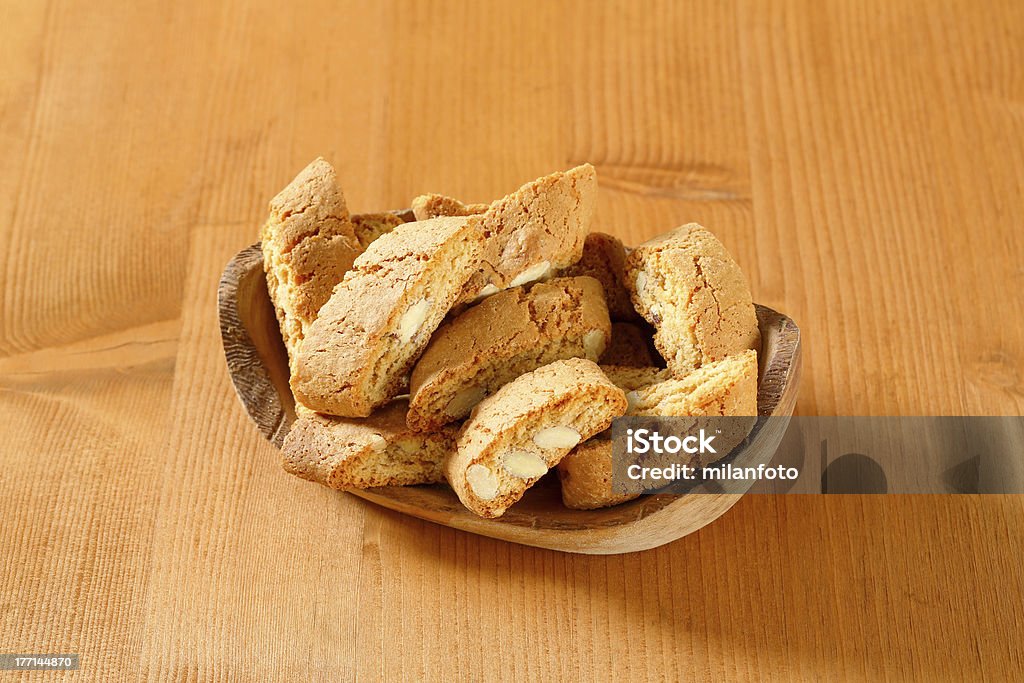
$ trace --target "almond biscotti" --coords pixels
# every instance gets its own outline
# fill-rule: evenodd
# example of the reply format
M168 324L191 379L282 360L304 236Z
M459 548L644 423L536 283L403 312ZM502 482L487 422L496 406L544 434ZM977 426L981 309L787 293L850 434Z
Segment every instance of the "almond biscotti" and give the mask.
M555 362L523 375L504 386L477 406L459 434L456 451L445 464L445 476L463 504L478 515L493 518L501 516L533 484L580 442L606 429L614 418L626 412L627 403L622 390L614 386L595 363L584 359L577 358Z
M429 341L433 332L458 298L468 278L478 270L484 238L478 221L462 217L446 217L404 224L372 242L340 284L308 330L299 352L291 384L297 399L316 411L347 417L364 417L403 391L408 371Z
M682 376L706 363L749 349L758 349L760 342L757 320L746 277L721 243L709 232L697 224L688 224L633 249L626 260L626 283L637 311L656 328L655 345L675 375Z
M639 367L601 364L601 369L614 384L625 391L631 391L646 386L665 381L673 377L672 372L665 368L649 367Z
M434 483L443 481L442 462L454 448L456 427L449 427L430 433L414 433L405 425L406 401L396 401L378 410L370 417L363 419L341 418L315 414L298 417L282 446L284 468L293 475L337 489Z
M601 367L612 380L627 387L627 416L692 416L698 418L730 416L749 416L751 421L719 422L714 424L726 433L719 433L717 443L721 445L720 457L725 455L745 438L757 414L757 388L758 370L756 352L749 350L708 364L680 379L667 378L666 372L655 369ZM558 464L563 503L572 509L592 509L611 506L636 498L641 492L617 492L612 489L613 460L611 439L605 434L580 445Z
M420 217L448 211L456 215L480 215L488 242L481 270L469 281L463 301L470 302L508 288L547 278L555 271L573 265L580 259L596 203L597 183L596 171L592 165L584 164L563 172L556 172L525 184L514 192L480 210L482 205L466 205L443 195L425 195L414 199L414 212Z
M316 318L320 309L328 300L335 285L340 282L361 250L333 167L322 158L318 158L301 171L270 203L268 219L262 228L261 243L269 294L274 305L285 345L292 363L306 331Z
M752 349L708 363L681 378L670 379L630 390L626 395L629 405L628 416L757 416L757 384L758 370L756 353Z
M600 284L590 276L560 279L507 290L492 296L441 326L411 374L408 425L416 430L428 430L465 417L478 402L518 376L560 359L583 357L596 362L608 343L611 327Z
M574 264L558 272L562 276L575 276L586 275L598 279L604 290L610 316L613 321L635 322L642 319L632 305L629 292L625 285L625 261L627 252L622 242L614 236L598 232L592 232L586 236L581 258Z
M605 432L594 437L576 447L560 461L557 467L563 504L570 509L588 510L608 507L632 500L641 495L641 490L617 492L613 490L613 467L612 442L609 433Z

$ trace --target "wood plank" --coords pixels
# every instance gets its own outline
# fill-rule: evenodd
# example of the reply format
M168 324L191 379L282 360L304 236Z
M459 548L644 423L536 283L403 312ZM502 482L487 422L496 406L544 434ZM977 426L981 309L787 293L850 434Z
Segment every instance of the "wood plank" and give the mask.
M1018 497L747 497L716 523L661 549L618 557L581 557L516 546L429 524L287 477L234 398L221 358L215 303L216 280L227 258L254 239L269 196L320 153L335 163L355 211L405 205L416 192L441 191L483 201L551 169L592 160L602 177L597 227L633 243L691 219L715 229L749 274L756 299L793 317L805 333L802 414L1021 414L1024 409L1023 208L1024 5L1018 2L820 2L486 3L224 3L5 3L0 16L0 510L0 648L82 652L84 676L97 679L292 680L301 666L314 679L598 679L695 678L1013 679L1024 667L1019 633L1024 622L1024 502Z

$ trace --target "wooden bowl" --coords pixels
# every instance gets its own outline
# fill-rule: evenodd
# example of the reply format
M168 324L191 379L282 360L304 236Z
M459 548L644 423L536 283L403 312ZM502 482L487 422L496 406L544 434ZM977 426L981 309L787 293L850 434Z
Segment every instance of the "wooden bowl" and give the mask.
M648 495L614 507L590 511L569 510L562 505L556 476L547 476L530 489L523 498L498 519L484 519L466 510L447 485L387 487L349 492L380 505L428 521L503 540L561 551L594 554L611 554L638 551L656 547L693 532L718 518L736 503L742 493L703 493L696 491L680 495ZM230 376L242 404L263 435L279 448L295 417L293 397L289 388L287 357L267 289L259 243L240 251L227 265L219 285L219 311L223 345ZM769 308L757 306L762 342L759 377L758 406L760 416L791 416L794 408L800 367L800 333L791 319ZM782 437L787 420L772 420L761 424L734 457L745 465L770 461Z

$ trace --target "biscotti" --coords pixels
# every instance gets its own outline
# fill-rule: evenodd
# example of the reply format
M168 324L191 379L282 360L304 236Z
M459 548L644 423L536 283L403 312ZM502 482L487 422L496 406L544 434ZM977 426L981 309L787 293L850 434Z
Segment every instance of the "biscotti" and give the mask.
M427 194L418 196L412 200L412 209L416 220L420 221L443 216L468 216L483 213L489 208L489 204L465 204L454 198L438 194Z
M600 284L591 277L558 278L549 282L510 289L494 295L441 326L412 372L410 390L409 427L420 430L428 430L466 416L478 402L518 376L559 359L583 357L596 362L608 343L611 327Z
M442 462L454 447L456 428L450 427L429 433L414 433L405 426L406 401L397 401L378 410L370 417L362 419L332 417L316 414L298 417L282 446L284 468L296 476L334 488L364 488L395 485L399 486L442 482L443 478Z
M613 459L612 442L609 434L605 432L594 437L576 447L560 461L557 467L563 503L567 508L585 510L603 508L633 500L642 494L639 486L636 491L613 491Z
M261 244L269 294L275 308L285 346L292 363L305 333L361 250L333 167L322 158L318 158L301 171L270 203L269 216L262 229Z
M708 363L681 378L675 378L632 389L626 394L629 405L628 415L641 416L757 416L757 384L758 370L756 353L752 349Z
M596 364L585 359L576 358L556 362L526 374L507 384L477 406L459 434L456 453L444 464L446 477L461 501L476 514L492 518L500 516L542 476L580 442L607 428L614 417L624 414L627 404L623 391L612 384Z
M757 384L758 372L756 352L749 350L705 365L680 379L666 378L665 373L648 367L645 378L643 369L602 368L609 376L632 388L627 390L627 416L660 416L695 417L693 430L700 429L702 417L747 417L751 419L715 423L719 448L719 457L723 457L744 439L752 426L757 414ZM614 491L612 487L613 465L611 440L606 433L580 445L561 461L558 466L564 505L574 509L592 509L614 505L636 498L642 491L642 486L637 485L635 489ZM687 465L706 465L695 456ZM652 459L645 466L661 465ZM621 481L620 488L632 482ZM654 380L642 384L643 379Z
M291 383L296 397L308 406L320 412L349 417L363 417L404 390L408 371L429 341L433 332L458 298L469 276L478 270L484 240L478 221L462 217L446 217L404 224L371 243L339 285L310 328L301 347Z
M623 244L618 238L604 233L592 232L586 236L581 258L578 262L560 271L559 276L574 276L587 275L599 280L603 287L610 316L613 321L635 322L641 319L631 302L629 291L625 285L625 261L627 253Z
M492 203L481 213L479 205L464 205L456 200L439 195L424 195L414 200L414 211L419 215L431 215L437 212L451 212L459 215L472 214L480 216L488 240L481 269L469 282L462 300L468 303L505 289L548 278L556 271L574 264L580 259L596 202L597 182L596 171L589 163L561 172L556 172L525 184L514 192Z
M637 367L643 367L654 366L658 360L651 348L652 338L650 332L636 324L621 322L611 322L611 338L599 361L602 364Z
M655 327L655 345L675 375L682 376L706 363L749 349L757 349L760 344L757 320L746 278L722 244L709 232L697 224L688 224L635 248L626 259L626 283L636 310Z
M366 249L371 243L381 236L390 232L406 221L393 212L383 212L381 213L352 214L351 219L355 235L362 251Z

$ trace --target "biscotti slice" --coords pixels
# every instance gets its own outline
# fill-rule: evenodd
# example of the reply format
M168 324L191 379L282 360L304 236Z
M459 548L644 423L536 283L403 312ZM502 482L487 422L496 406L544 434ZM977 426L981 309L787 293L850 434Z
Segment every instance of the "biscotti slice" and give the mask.
M709 232L697 224L688 224L635 248L626 259L626 281L635 307L656 329L655 344L674 374L682 376L706 363L749 349L759 349L760 340L756 316L746 277L721 243Z
M415 197L412 202L412 209L416 220L420 221L443 216L466 216L480 214L486 211L490 205L481 203L465 204L454 198L438 194L426 194Z
M351 219L356 237L362 250L366 249L371 243L381 236L390 232L406 222L399 215L389 212L353 214Z
M667 380L636 388L626 394L629 405L628 415L643 416L757 416L757 386L758 370L756 353L752 349L708 363L681 378Z
M270 203L268 219L262 228L261 243L269 294L274 305L285 345L292 363L305 333L361 250L333 167L322 158L318 158L301 171Z
M612 443L609 433L605 432L594 437L576 447L560 461L557 467L563 504L570 509L588 510L608 507L632 500L640 496L641 490L617 492L613 491L613 466Z
M611 327L600 284L591 277L559 279L506 290L489 298L440 326L411 374L408 425L416 430L428 430L465 417L478 402L518 376L560 359L583 357L596 362L608 342Z
M414 433L405 426L406 401L395 401L363 419L341 418L315 414L300 416L293 425L282 446L284 469L299 477L337 489L436 483L443 481L442 463L454 447L456 428L448 427L432 433Z
M488 240L483 260L486 264L467 286L467 296L470 300L503 289L547 278L556 270L572 265L580 259L596 203L597 187L596 171L591 164L583 164L567 171L554 173L525 184L516 191L493 203L481 216Z
M371 243L342 281L307 332L292 377L292 390L301 402L319 412L350 417L364 417L403 391L408 372L459 295L469 276L477 270L484 237L477 221L462 217L447 217L403 224Z
M607 428L613 419L625 411L627 404L623 392L611 383L597 365L586 359L577 358L555 362L523 375L503 387L478 405L458 436L456 451L445 464L446 477L461 501L476 514L492 518L499 517L542 476L580 442Z
M668 379L637 386L626 394L628 405L626 416L691 416L696 418L693 427L694 432L703 425L702 418L715 417L749 417L750 420L714 421L719 457L723 457L744 439L752 427L757 414L757 384L758 372L756 352L749 350L742 353L709 363L681 379ZM558 466L564 505L574 509L593 509L622 503L640 495L640 491L612 491L613 462L611 441L607 433L580 445L561 461ZM695 455L687 464L693 466L706 464ZM643 379L638 372L633 377L617 376L620 380ZM666 465L654 461L644 461L645 466ZM669 460L679 457L668 455ZM651 373L651 379L659 379Z
M650 332L635 324L623 322L611 322L611 338L599 361L602 364L637 367L645 367L654 366L657 360L651 348L652 337Z
M622 242L614 236L598 232L592 232L586 236L581 258L578 262L560 271L559 276L575 276L586 275L598 279L604 290L610 316L613 321L635 322L642 319L631 303L629 291L625 285L625 261L627 252Z

